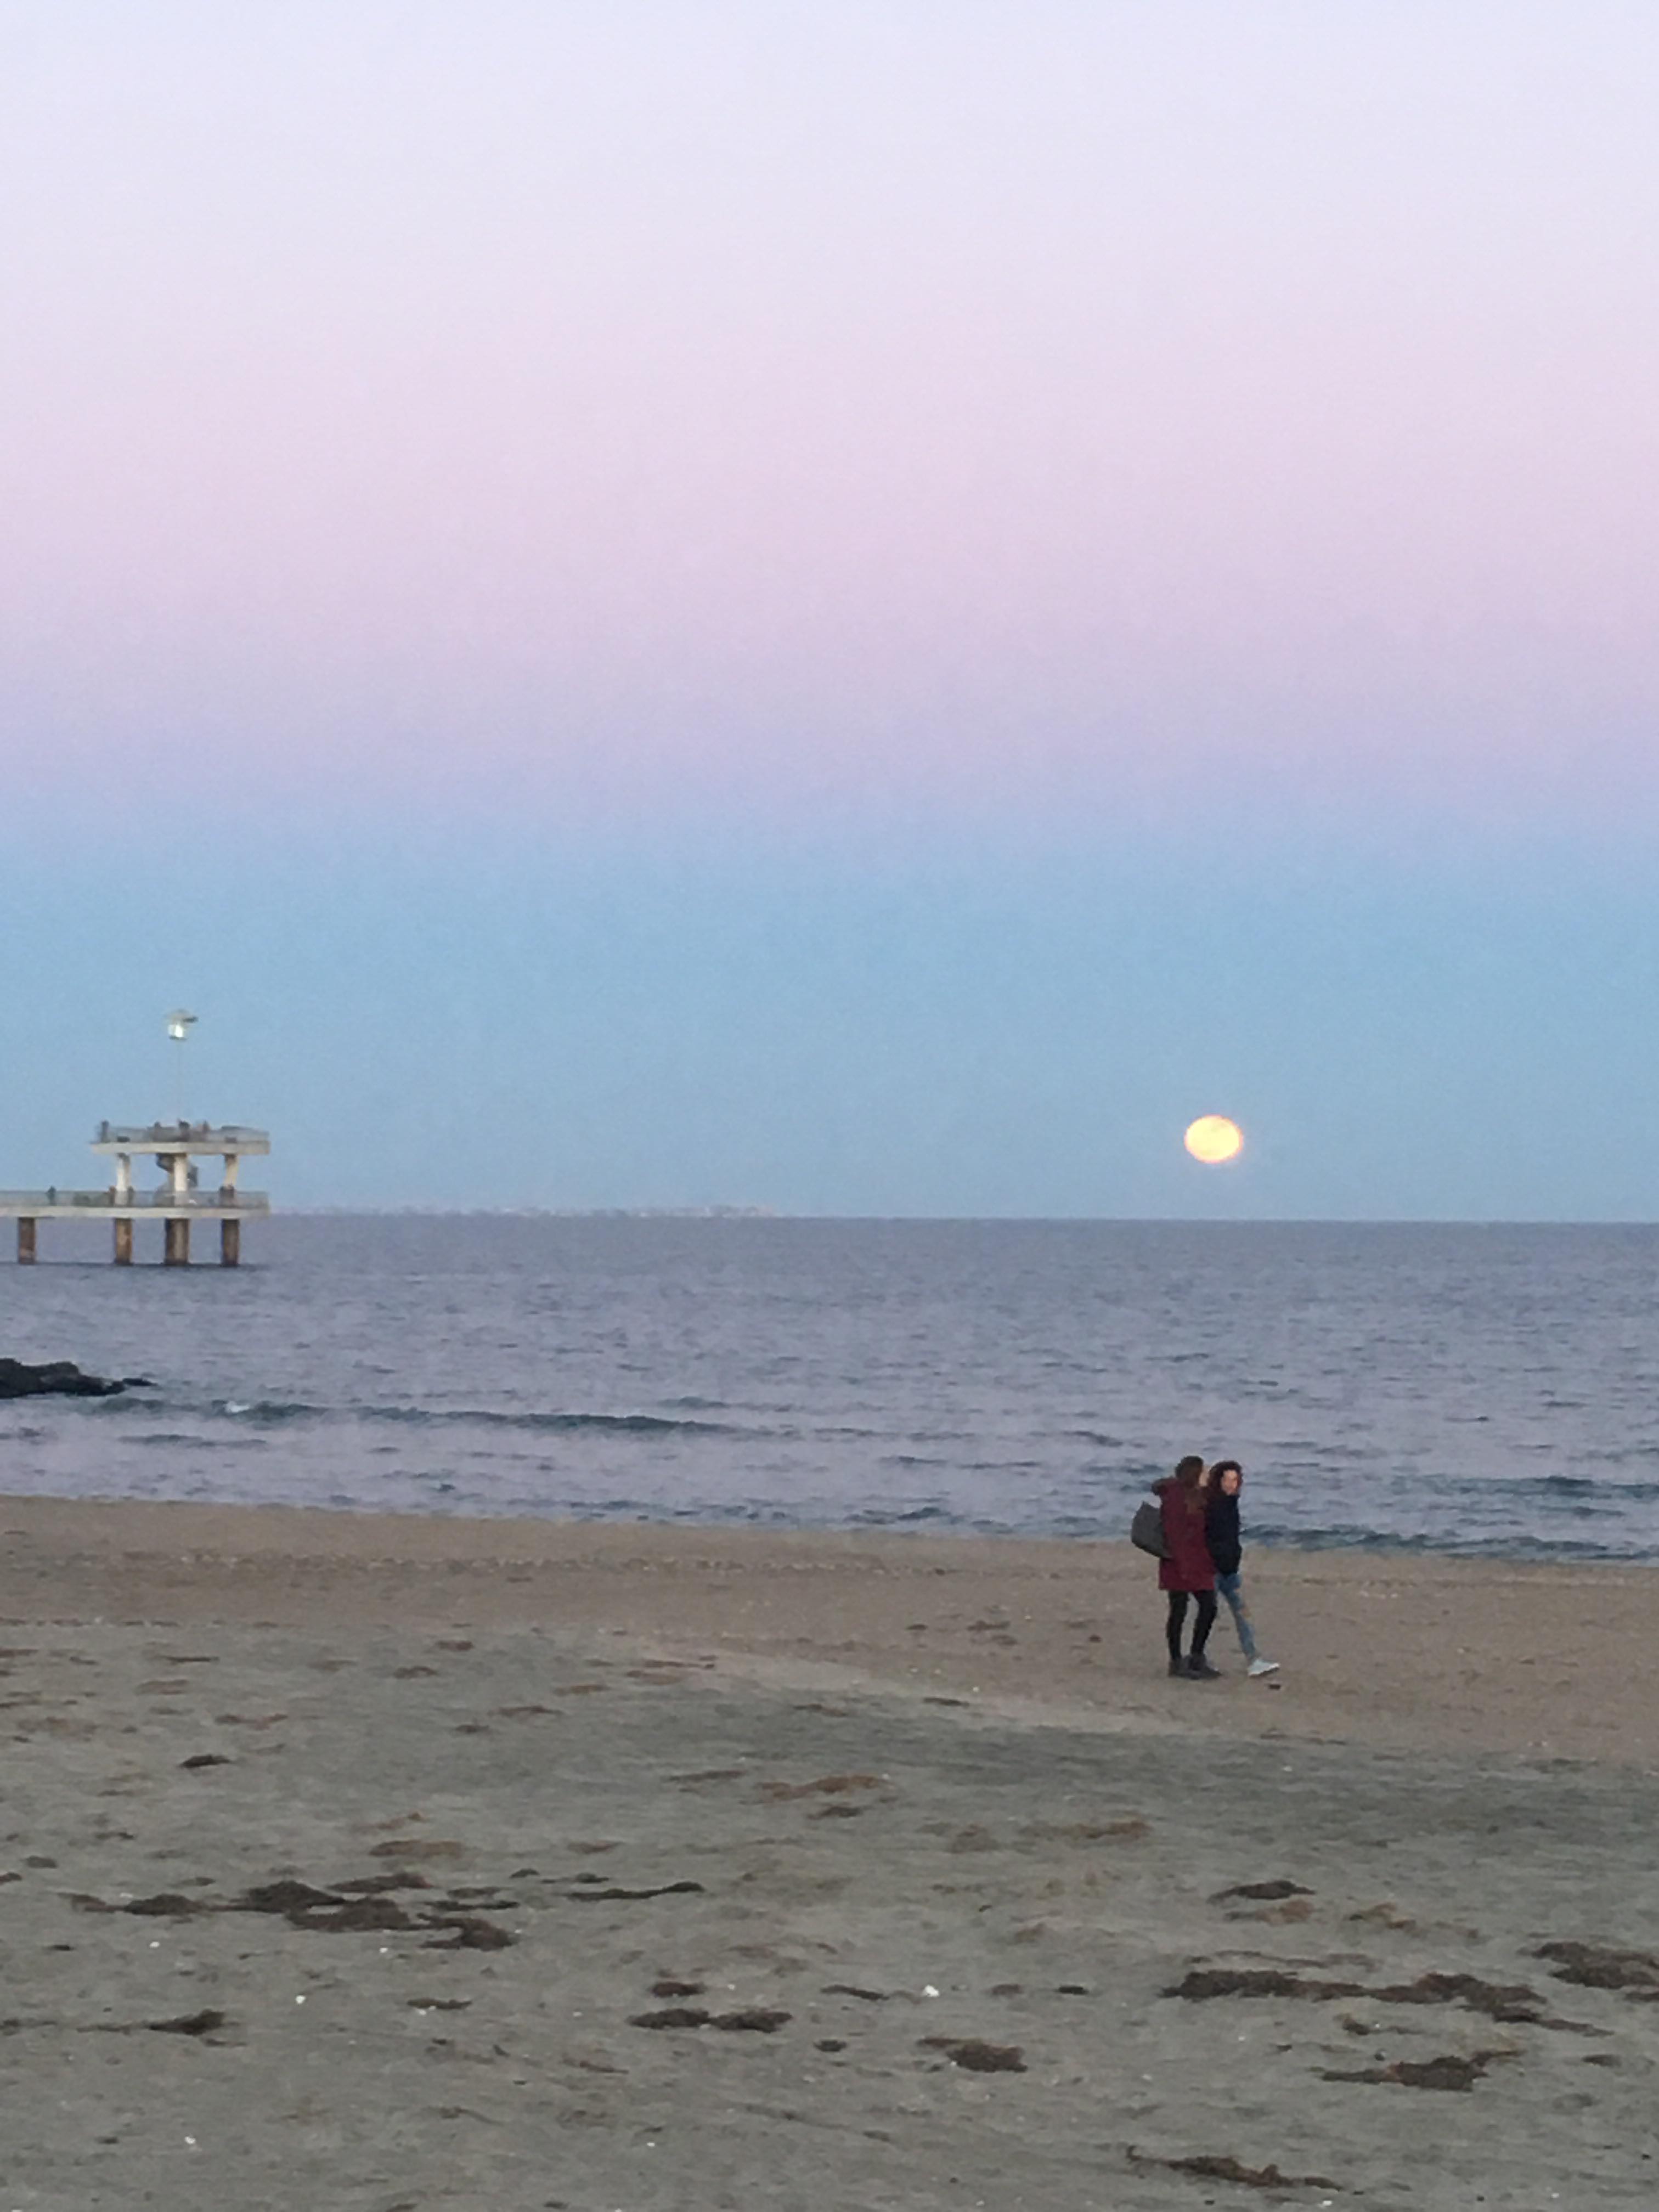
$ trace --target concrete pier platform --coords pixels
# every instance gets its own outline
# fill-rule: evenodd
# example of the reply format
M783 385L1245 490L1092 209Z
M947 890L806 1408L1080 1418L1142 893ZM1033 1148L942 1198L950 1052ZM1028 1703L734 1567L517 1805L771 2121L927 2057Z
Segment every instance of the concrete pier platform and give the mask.
M186 1267L191 1263L191 1225L195 1219L220 1222L220 1265L234 1268L240 1264L242 1222L270 1215L268 1194L242 1187L239 1180L242 1158L269 1154L269 1133L243 1126L181 1122L125 1126L101 1123L91 1149L115 1162L115 1181L101 1188L0 1189L0 1218L17 1220L17 1263L34 1265L39 1259L39 1225L43 1220L107 1218L112 1223L112 1261L118 1267L134 1264L134 1222L160 1218L164 1229L163 1266ZM152 1157L165 1179L154 1191L139 1190L133 1181L133 1162ZM222 1163L216 1187L199 1188L198 1160L214 1156Z

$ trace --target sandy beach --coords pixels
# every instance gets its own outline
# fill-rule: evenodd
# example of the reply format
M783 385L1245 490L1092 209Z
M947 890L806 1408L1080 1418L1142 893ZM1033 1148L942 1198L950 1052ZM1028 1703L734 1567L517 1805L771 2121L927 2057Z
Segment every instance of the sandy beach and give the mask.
M8 1741L0 1852L0 2177L19 2212L122 2207L536 2208L1170 2207L1263 2203L1595 2208L1659 2202L1659 1724L1645 1677L1651 1571L1257 1552L1246 1563L1274 1684L1243 1680L1224 1617L1218 1684L1168 1681L1149 1564L1120 1546L795 1534L0 1500L0 1701Z

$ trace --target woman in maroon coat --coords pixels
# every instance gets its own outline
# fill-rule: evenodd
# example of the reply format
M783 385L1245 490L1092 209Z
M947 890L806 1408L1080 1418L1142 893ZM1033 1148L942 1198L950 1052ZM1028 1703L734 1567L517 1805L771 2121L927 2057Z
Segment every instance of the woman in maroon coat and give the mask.
M1159 1587L1169 1595L1167 1636L1170 1675L1191 1679L1214 1679L1218 1672L1204 1656L1217 1612L1214 1570L1206 1540L1203 1459L1190 1455L1180 1462L1173 1476L1152 1486L1160 1500L1165 1554L1159 1565ZM1196 1598L1195 1622L1189 1655L1182 1660L1182 1638L1189 1596Z

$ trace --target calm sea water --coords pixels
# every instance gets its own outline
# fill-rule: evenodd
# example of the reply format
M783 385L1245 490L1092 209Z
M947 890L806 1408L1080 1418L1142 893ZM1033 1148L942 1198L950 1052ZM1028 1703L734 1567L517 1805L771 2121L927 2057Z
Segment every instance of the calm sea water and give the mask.
M0 1265L0 1352L155 1377L155 1389L107 1401L0 1404L0 1489L18 1492L747 1523L1120 1535L1146 1481L1189 1449L1244 1462L1250 1536L1306 1545L1395 1545L1512 1555L1659 1557L1659 1229L280 1217L245 1234L252 1263L238 1273L113 1269L78 1225L45 1224L37 1269Z

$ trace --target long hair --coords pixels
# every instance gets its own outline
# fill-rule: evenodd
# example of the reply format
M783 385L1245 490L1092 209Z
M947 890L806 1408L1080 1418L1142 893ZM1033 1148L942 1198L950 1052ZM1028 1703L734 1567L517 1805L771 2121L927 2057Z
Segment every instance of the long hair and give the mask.
M1178 1462L1175 1471L1176 1497L1189 1513L1201 1511L1203 1504L1201 1486L1206 1464L1200 1455L1188 1455Z

